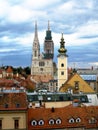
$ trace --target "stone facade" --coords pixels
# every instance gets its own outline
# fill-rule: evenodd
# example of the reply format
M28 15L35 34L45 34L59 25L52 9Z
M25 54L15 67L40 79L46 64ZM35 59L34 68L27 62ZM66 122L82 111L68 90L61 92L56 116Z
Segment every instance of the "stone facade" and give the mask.
M32 60L31 71L31 75L49 75L53 76L53 64L54 48L54 44L52 40L50 28L48 23L48 30L46 31L46 35L44 43L44 53L41 54L40 51L40 46L38 38L37 28L37 24L35 24L35 35L33 45L32 55L33 53Z

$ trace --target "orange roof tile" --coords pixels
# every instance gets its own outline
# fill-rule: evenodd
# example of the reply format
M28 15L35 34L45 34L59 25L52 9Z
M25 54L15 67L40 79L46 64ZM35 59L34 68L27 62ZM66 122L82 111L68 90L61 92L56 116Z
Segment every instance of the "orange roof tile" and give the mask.
M0 96L0 110L20 110L28 108L27 107L27 101L26 103L27 100L26 93L22 92L23 93L2 93L1 91Z
M13 73L13 71L11 67L9 66L7 70L5 71L8 73Z
M94 107L94 105L92 108L88 107L79 107L67 106L69 107L59 108L54 108L53 112L52 109L53 108L32 108L28 109L28 128L31 129L42 129L49 128L47 129L60 128L58 129L65 128L77 128L75 127L80 128L78 127L92 128L92 124L89 124L88 121L88 115L92 115L90 114L92 113L88 112L89 110L94 108L95 110L95 114L93 113L94 115L97 119L97 123L93 124L94 127L98 127L98 107ZM34 120L38 122L38 121L42 120L44 121L44 125L41 125L41 126L37 124L36 126L32 126L31 123L32 120ZM53 119L55 123L53 125L49 125L49 120L52 119ZM61 120L61 124L56 124L56 120L59 119ZM70 121L72 118L74 121L72 124Z
M0 74L2 74L2 69L0 69Z

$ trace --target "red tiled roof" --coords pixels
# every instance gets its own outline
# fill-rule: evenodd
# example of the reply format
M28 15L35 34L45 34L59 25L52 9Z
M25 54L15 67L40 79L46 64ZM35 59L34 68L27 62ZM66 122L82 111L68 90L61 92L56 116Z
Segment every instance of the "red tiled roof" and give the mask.
M13 71L11 67L9 66L7 70L5 71L8 73L13 73Z
M27 94L23 92L21 93L4 93L0 92L0 110L22 110L27 108L27 102L26 102L27 100L26 97L27 99L26 95Z
M42 129L49 128L47 129L60 128L58 129L63 128L76 128L81 127L92 128L92 126L92 124L88 123L88 115L93 116L96 118L97 118L97 123L93 125L93 127L98 127L98 111L98 107L92 107L93 108L88 107L79 107L67 106L69 107L59 108L54 108L53 112L52 109L53 108L34 108L36 109L32 108L28 109L28 126L29 130L33 129L37 129L41 128ZM38 121L42 120L44 121L44 125L39 126L41 125L32 126L31 123L32 120L34 120L38 122ZM54 123L53 125L49 125L49 120L52 119L56 122L57 119L61 119L61 124L58 124ZM93 115L91 114L90 109L93 109L94 108L96 110L93 113ZM71 123L68 121L70 120L73 119L74 121L75 122ZM80 119L80 122L78 122L78 119ZM76 121L77 119L77 123Z
M0 69L0 74L2 74L2 69Z
M2 78L1 80L0 78L0 86L5 87L10 87L14 85L14 80L6 79Z

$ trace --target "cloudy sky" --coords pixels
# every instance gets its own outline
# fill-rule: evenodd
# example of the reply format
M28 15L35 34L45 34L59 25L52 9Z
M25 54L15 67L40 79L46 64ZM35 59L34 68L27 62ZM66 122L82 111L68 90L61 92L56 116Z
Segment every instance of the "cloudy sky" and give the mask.
M50 21L50 25L52 33L52 37L54 42L55 48L55 56L54 60L57 61L56 57L58 53L57 52L58 49L60 45L61 34L62 32L64 33L65 45L67 49L68 59L68 65L72 67L75 65L77 67L85 67L98 66L98 0L0 0L0 67L3 63L3 65L22 66L30 66L31 64L32 50L32 46L34 35L34 29L35 21L37 21L38 27L38 35L40 44L42 49L43 49L43 44L46 33L48 23L48 19Z

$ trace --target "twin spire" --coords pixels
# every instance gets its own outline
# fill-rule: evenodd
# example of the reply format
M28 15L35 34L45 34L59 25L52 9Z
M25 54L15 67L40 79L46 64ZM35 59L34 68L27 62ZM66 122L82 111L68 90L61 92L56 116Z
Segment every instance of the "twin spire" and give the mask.
M37 25L37 21L35 21L35 34L34 41L38 41L38 32ZM50 31L50 21L48 19L48 31Z
M65 54L66 56L67 49L65 49L65 42L63 36L63 32L62 34L60 43L60 47L58 51L60 54ZM50 26L50 22L48 20L48 30L46 31L46 35L45 39L47 40L51 40L52 39L51 35ZM39 44L38 36L37 27L37 21L35 21L35 33L34 42Z

